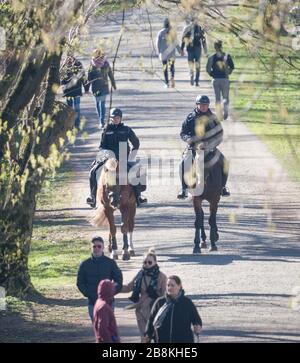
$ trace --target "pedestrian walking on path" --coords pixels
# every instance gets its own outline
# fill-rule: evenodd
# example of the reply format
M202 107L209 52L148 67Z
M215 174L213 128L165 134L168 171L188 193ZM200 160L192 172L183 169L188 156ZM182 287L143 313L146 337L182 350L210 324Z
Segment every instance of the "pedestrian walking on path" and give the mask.
M100 281L98 288L98 298L96 302L94 307L93 318L93 324L96 341L98 343L119 343L120 341L116 320L112 306L113 301L114 297L115 288L114 283L107 279Z
M147 325L143 342L147 343L154 339L156 343L193 343L194 341L193 333L190 327L193 325L195 335L200 335L202 328L202 321L194 304L189 298L185 296L181 281L178 276L172 275L167 279L167 292L165 296L157 299L153 306Z
M113 73L109 63L105 56L104 52L100 48L93 51L91 63L88 72L88 81L85 87L86 92L90 91L89 90L91 84L92 86L92 92L95 98L96 109L99 119L99 128L103 128L105 124L106 106L105 104L107 96L109 93L109 83L108 78L109 78L113 89L116 90L116 85Z
M206 69L208 74L213 78L212 82L215 94L216 106L217 115L221 114L221 95L223 100L223 119L226 120L229 114L229 99L230 85L229 76L234 69L234 64L232 58L229 53L224 53L222 46L222 42L220 40L214 43L214 47L217 52L208 58Z
M176 49L182 55L183 53L178 43L176 30L171 24L170 20L167 17L164 21L164 28L159 32L157 37L156 44L159 56L159 58L163 65L163 70L165 82L166 87L170 87L175 88L175 67ZM171 78L169 83L169 70L171 74Z
M139 330L142 338L143 338L147 322L149 318L152 306L156 299L164 295L165 294L167 277L163 272L161 272L157 263L157 258L153 249L149 249L148 253L144 255L143 265L141 270L137 274L128 284L124 284L121 292L132 292L130 299L134 304L129 306L130 309L135 309L136 317Z
M92 256L81 263L78 271L77 280L77 286L79 290L84 296L88 298L88 311L91 319L93 322L93 316L94 306L97 299L97 291L100 281L108 279L114 282L115 288L115 294L121 291L123 282L123 278L122 273L115 261L104 255L104 240L100 237L94 237L91 242Z
M207 56L207 47L206 40L203 28L199 25L197 19L192 17L187 25L184 29L182 35L181 51L184 53L184 49L186 48L188 56L188 62L190 73L190 84L199 87L200 71L200 66L201 62L202 48Z
M75 127L78 129L80 125L80 99L82 95L82 90L85 80L85 73L81 62L75 58L73 54L69 54L62 69L61 74L61 86L63 91L63 95L66 99L68 106L72 107L76 113L75 123Z

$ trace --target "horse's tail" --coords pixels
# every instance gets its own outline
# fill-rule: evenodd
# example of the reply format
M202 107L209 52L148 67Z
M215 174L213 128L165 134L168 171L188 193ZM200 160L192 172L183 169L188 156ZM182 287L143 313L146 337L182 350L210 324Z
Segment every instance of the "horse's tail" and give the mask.
M109 226L108 220L106 216L104 206L101 204L100 204L97 209L95 215L90 220L91 225L95 227Z

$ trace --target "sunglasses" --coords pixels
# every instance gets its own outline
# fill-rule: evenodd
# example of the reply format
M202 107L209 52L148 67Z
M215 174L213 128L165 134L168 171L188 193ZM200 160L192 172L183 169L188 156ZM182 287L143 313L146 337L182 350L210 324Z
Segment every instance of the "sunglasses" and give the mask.
M100 245L93 245L93 248L97 248L100 249L104 246Z
M153 262L149 260L145 260L143 263L144 265L149 264L147 265L152 265Z

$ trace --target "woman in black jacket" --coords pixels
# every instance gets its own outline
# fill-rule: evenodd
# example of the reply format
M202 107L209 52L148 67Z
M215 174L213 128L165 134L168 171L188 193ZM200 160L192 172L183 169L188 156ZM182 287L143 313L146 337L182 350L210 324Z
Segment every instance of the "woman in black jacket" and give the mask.
M167 291L166 296L157 299L152 308L150 317L147 324L145 335L143 342L148 343L153 337L156 343L193 343L193 333L190 326L193 325L195 334L198 335L201 333L202 325L202 321L194 304L188 297L184 296L184 292L180 278L177 276L169 276L167 282Z
M106 98L109 93L109 83L108 79L109 77L112 86L116 91L116 86L115 81L111 67L104 54L100 49L93 50L93 55L90 66L88 72L88 81L84 88L87 93L89 91L90 83L92 86L92 92L95 97L96 108L99 119L99 128L103 128L105 123L105 117L106 109L105 104Z
M85 73L81 62L77 60L74 56L69 54L62 69L61 76L61 84L63 92L63 96L66 97L66 101L68 105L73 108L76 113L75 126L78 129L80 125L80 98L82 95L82 88L84 84L85 80Z

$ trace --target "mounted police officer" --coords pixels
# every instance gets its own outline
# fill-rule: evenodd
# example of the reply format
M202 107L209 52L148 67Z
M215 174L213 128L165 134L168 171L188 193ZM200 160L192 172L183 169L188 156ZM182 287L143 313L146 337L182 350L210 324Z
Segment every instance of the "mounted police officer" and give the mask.
M201 143L203 145L204 153L204 167L205 173L209 172L210 163L208 163L208 160L214 160L215 156L219 154L217 160L223 168L222 183L222 187L221 196L229 196L230 192L226 186L228 175L228 163L223 155L216 149L223 139L223 129L221 123L216 116L209 108L210 101L208 97L204 95L196 97L196 108L187 117L183 123L180 135L181 139L188 144L188 145L183 155L183 159L180 165L180 175L182 183L182 189L176 198L181 199L185 199L187 196L187 186L184 179L184 165L186 164L192 165L195 155L194 147L197 143Z
M100 150L95 161L93 163L90 172L90 191L91 195L87 199L87 203L94 207L96 206L97 180L97 172L109 157L113 157L119 160L120 156L120 143L127 143L127 158L132 161L127 164L132 167L135 163L134 161L138 148L139 150L140 143L138 138L132 129L122 123L122 111L118 108L113 108L110 113L110 122L104 130L102 134L101 140L99 148ZM141 197L141 192L147 188L138 183L134 188L136 198L138 206L148 200ZM132 146L130 148L129 141Z

